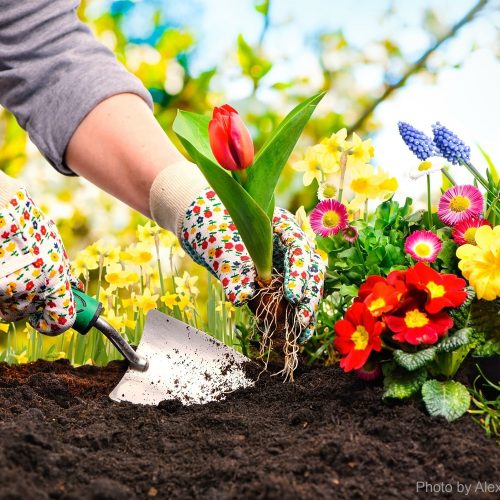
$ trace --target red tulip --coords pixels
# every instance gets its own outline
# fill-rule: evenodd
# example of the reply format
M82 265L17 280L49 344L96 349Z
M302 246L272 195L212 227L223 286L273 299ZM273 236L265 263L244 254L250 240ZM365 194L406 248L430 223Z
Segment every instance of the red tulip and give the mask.
M228 170L243 170L252 164L254 157L254 149L252 140L248 130L239 116L237 111L227 104L220 107L214 107L213 116L209 124L209 136L211 149L215 157L221 166Z

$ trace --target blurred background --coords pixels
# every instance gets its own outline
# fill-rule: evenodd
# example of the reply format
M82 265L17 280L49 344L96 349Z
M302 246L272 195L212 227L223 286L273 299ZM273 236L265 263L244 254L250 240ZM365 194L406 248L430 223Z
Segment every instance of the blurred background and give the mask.
M291 157L278 186L277 203L295 212L302 205L309 211L316 202L317 182L305 187L302 174L291 167L304 156L305 149L343 128L373 142L376 154L372 162L396 178L399 186L394 198L402 200L411 195L415 208L424 206L425 180L409 181L408 172L418 164L398 135L397 121L406 121L430 134L432 122L441 121L472 146L472 160L480 170L486 163L477 146L481 146L498 165L500 148L497 120L500 115L500 0L417 0L413 1L363 0L347 2L316 0L83 0L77 14L130 71L137 75L152 94L156 116L166 132L181 147L170 129L178 108L210 114L213 107L229 103L239 111L251 131L257 150L280 120L299 102L321 91L327 92ZM139 340L147 310L157 308L209 331L228 344L246 345L248 319L244 310L235 311L207 273L184 256L173 234L160 234L141 216L80 178L61 176L46 163L8 112L0 109L0 169L22 180L38 203L57 224L75 268L89 291L103 302L107 319L133 343ZM0 361L17 362L65 357L74 364L93 363L104 364L118 355L97 331L83 337L71 331L48 341L24 323L11 325L0 322ZM452 174L460 182L462 173L457 168Z
M214 106L228 102L238 109L251 129L257 148L280 119L299 101L321 90L328 90L328 94L316 112L292 159L300 157L305 147L344 127L374 141L376 163L398 179L400 187L396 197L403 198L411 192L417 204L421 201L409 183L407 173L415 161L397 135L397 120L405 120L430 133L430 125L438 120L450 127L471 145L479 144L495 161L500 155L497 119L500 115L498 88L500 81L500 0L420 0L412 2L381 0L360 0L353 2L318 0L182 0L83 0L78 14L130 70L142 80L153 96L156 116L168 134L178 107L208 114ZM9 113L4 110L0 112L0 168L25 180L34 197L58 223L70 254L103 237L123 244L133 237L135 227L141 218L107 195L98 191L83 180L60 176L42 159ZM303 204L308 208L314 201L314 185L304 190L300 174L288 167L279 187L278 202L292 210ZM483 160L474 147L473 159L480 167Z

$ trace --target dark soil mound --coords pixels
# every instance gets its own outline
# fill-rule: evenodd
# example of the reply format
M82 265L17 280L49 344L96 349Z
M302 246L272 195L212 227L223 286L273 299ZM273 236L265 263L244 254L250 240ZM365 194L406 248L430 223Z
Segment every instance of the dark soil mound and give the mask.
M233 394L225 401L189 408L168 400L156 408L112 403L106 396L124 372L124 365L116 362L104 369L88 367L73 369L66 362L53 363L40 362L19 367L0 366L0 497L13 499L48 498L80 499L189 498L276 498L283 500L298 498L416 498L418 480L429 484L419 487L422 498L429 487L439 488L440 496L457 497L457 483L473 486L468 498L487 497L477 482L500 483L500 447L484 437L480 428L467 416L452 424L429 418L417 404L389 406L381 402L381 387L369 387L334 368L307 370L298 375L295 384L284 384L277 378L265 378L254 388Z

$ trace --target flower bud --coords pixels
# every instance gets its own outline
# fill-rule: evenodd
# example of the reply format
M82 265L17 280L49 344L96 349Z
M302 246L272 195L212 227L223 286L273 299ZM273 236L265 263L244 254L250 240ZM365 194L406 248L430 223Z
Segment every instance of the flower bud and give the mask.
M239 116L237 111L227 104L220 107L214 107L213 116L209 124L209 136L211 149L216 159L222 167L228 170L243 170L252 164L254 157L254 149L252 140L248 130Z

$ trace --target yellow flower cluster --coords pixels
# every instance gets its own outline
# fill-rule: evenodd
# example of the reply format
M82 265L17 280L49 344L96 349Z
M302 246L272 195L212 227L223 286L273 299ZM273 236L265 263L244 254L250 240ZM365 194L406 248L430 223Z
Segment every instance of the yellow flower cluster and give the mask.
M489 300L493 300L500 296L500 225L493 227L485 225L476 229L475 238L476 245L467 244L460 246L457 250L457 256L460 260L458 265L464 276L474 288L479 299Z
M371 139L363 141L357 134L353 133L350 140L347 139L347 131L345 128L324 139L320 143L306 149L304 159L296 162L292 165L295 170L303 173L303 185L308 186L315 180L319 183L318 196L320 200L334 198L346 203L351 212L356 212L362 210L366 202L373 199L385 200L391 197L398 188L397 179L389 176L383 169L374 167L370 162L374 156L374 149Z

